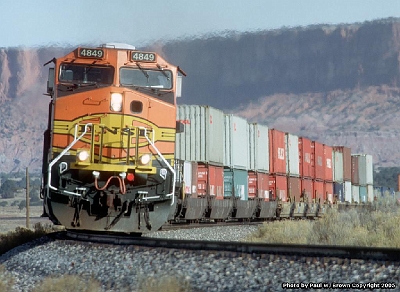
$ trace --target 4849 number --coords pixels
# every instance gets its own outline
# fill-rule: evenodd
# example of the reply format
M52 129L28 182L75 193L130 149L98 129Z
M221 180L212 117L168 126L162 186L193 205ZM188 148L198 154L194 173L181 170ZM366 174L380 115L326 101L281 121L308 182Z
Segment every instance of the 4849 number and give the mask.
M155 53L145 52L136 51L132 51L131 54L131 61L136 62L155 62L156 60L156 55Z
M104 51L101 49L94 49L84 48L80 48L79 51L79 57L90 58L102 58L104 55Z

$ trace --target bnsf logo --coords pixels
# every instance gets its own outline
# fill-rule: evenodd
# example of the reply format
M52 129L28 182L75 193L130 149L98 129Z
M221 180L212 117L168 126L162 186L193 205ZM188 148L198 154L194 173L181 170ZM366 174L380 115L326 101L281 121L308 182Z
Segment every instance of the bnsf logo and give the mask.
M126 135L130 134L132 135L134 134L134 130L128 128L114 127L108 128L110 127L100 125L99 127L103 133L104 134L121 135L119 134ZM80 125L80 131L83 133L85 130L85 125ZM90 127L88 130L88 133L91 133L92 129Z
M131 138L131 143L136 143L136 134L142 139L144 136L145 131L141 129L137 132L133 128L110 127L105 126L101 125L98 125L98 128L93 129L89 127L86 135L87 135L91 135L92 131L95 131L94 142L99 143L101 135L106 139L119 139L120 136L123 136L127 138L130 136ZM80 133L83 133L85 130L85 126L80 124ZM90 139L86 136L87 137L81 140L84 142L89 143ZM147 135L154 133L151 129L147 129ZM147 142L142 141L139 143L143 143L147 144Z

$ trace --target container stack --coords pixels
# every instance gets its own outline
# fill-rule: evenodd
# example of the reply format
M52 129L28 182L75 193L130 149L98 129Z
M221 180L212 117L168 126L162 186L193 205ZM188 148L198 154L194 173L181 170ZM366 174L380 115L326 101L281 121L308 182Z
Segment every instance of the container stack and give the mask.
M269 129L269 162L270 164L269 169L270 173L269 180L269 188L272 193L272 197L278 199L282 200L284 202L288 202L287 189L287 176L286 161L285 140L286 136L284 132L274 129Z
M322 203L326 200L324 192L325 170L324 145L321 143L316 141L312 141L311 148L311 161L314 166L314 170L313 191L312 201L318 203Z
M355 154L351 156L351 177L354 201L361 203L372 202L374 199L373 176L373 162L372 155L364 154Z
M289 216L292 212L294 216L313 216L319 212L312 209L318 204L341 202L372 202L374 198L373 175L373 163L371 155L363 154L351 155L351 149L343 146L329 146L322 143L255 123L249 123L246 119L230 114L225 114L221 111L211 107L195 105L178 105L177 119L184 127L183 131L176 134L175 167L178 171L177 181L182 187L186 198L202 198L210 196L216 213L214 218L219 219L219 212L225 203L233 207L234 212L242 212L239 218L248 218L247 207L261 200L265 207L271 205L269 201L296 202L296 211L286 210L283 205L280 216ZM301 209L303 201L308 203L307 209ZM238 200L223 200L232 198Z
M272 195L270 198L269 185L269 140L268 127L266 126L255 123L251 123L249 126L249 145L250 149L249 154L249 164L248 181L249 199L261 198L265 201L269 201L273 200Z
M352 194L351 171L351 149L347 147L341 146L333 146L333 152L334 166L333 170L334 184L334 197L340 202L347 202L351 203L353 201Z
M314 193L313 189L314 171L314 166L311 160L312 150L312 141L309 139L304 137L300 137L298 141L299 155L299 165L301 184L301 191L307 201L311 201Z
M330 146L324 144L323 148L324 154L324 174L325 172L324 181L324 196L325 202L328 201L333 204L333 148Z
M355 155L351 155L351 168L352 174L351 178L352 186L352 192L353 202L356 203L360 203L364 200L365 201L367 197L367 192L366 188L362 190L362 196L360 196L359 172L359 156Z
M219 199L223 199L224 193L224 167L224 112L208 106L190 105L182 105L178 107L177 116L177 120L184 125L184 132L176 134L176 140L175 159L186 161L183 166L185 196L192 197L202 197L208 194Z
M240 200L248 200L248 172L250 164L249 153L249 141L250 143L249 134L249 128L247 120L234 115L229 114L225 116L225 138L224 143L225 147L224 156L224 197L233 197L240 198Z
M299 202L301 198L301 182L300 175L299 156L300 158L298 145L299 143L299 137L295 135L289 133L285 133L285 145L286 163L287 181L287 185L288 197L289 201L294 201Z

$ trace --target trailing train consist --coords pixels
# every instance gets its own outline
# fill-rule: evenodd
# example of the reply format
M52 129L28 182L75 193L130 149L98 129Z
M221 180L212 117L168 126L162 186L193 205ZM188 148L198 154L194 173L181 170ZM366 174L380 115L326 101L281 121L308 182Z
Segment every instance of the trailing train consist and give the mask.
M176 97L180 94L182 70L169 63L156 53L139 51L130 45L114 43L95 48L80 47L64 56L50 61L46 64L55 64L49 70L47 92L51 99L49 106L48 128L44 134L42 177L43 181L41 194L44 200L45 211L54 223L63 225L70 229L133 233L142 233L157 230L166 222L172 206L177 205L174 194L176 173L173 166L174 158L176 123Z
M184 125L184 130L177 134L175 157L180 160L176 165L183 191L178 206L177 214L173 220L216 220L237 219L242 220L286 218L311 218L322 216L328 208L353 205L362 206L374 201L372 156L364 154L351 154L351 149L343 146L330 146L302 137L269 128L264 125L249 123L243 118L223 112L211 107L194 105L179 105L177 120Z
M169 63L156 53L139 51L130 45L114 43L94 48L80 47L64 56L47 62L53 64L49 70L47 93L51 98L49 105L48 127L44 134L42 178L42 194L45 211L53 223L63 225L68 229L102 232L141 234L158 230L165 222L177 222L241 220L259 220L295 217L315 217L323 215L328 208L344 202L367 203L373 201L372 159L370 155L351 155L350 148L329 146L258 124L249 123L244 119L207 106L187 105L177 106L176 100L181 91L181 77L186 75L180 68Z

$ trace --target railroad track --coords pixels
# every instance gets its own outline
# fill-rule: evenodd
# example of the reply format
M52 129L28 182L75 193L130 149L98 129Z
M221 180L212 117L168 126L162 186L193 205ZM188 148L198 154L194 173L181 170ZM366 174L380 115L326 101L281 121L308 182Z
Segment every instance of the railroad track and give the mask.
M357 247L341 246L300 245L284 244L268 244L240 242L212 241L204 241L182 240L143 237L123 235L116 235L92 233L87 233L71 231L54 232L54 238L64 240L66 239L104 244L129 245L135 245L150 248L160 248L190 250L217 251L263 255L282 255L293 256L318 257L348 259L372 260L400 262L400 249L390 248Z

